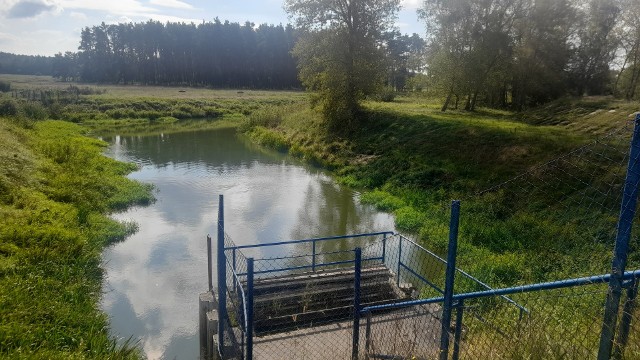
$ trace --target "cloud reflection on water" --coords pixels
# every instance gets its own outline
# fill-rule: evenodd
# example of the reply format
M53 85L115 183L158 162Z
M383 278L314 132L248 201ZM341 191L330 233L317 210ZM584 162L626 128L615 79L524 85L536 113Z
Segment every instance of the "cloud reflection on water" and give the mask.
M139 339L148 358L193 359L198 358L198 315L197 296L207 288L205 234L213 234L217 213L217 194L225 194L226 231L237 244L243 244L393 229L393 219L366 206L358 205L355 192L336 185L326 174L293 161L281 154L264 152L237 139L231 129L199 132L141 137L118 137L106 140L112 143L108 154L118 159L138 163L142 168L130 177L156 185L158 202L146 207L137 207L113 216L120 220L133 220L139 224L139 231L128 239L105 250L103 257L107 274L102 305L111 318L112 334L118 337Z

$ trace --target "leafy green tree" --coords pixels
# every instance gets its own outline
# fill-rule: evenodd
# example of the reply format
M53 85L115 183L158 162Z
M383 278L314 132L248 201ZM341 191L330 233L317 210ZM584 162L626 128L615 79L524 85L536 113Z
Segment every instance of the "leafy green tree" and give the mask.
M508 68L512 49L512 34L515 21L522 15L523 0L426 0L419 13L421 18L425 20L432 36L433 55L430 68L439 87L448 95L441 109L446 112L453 98L466 97L465 109L474 111L480 94L485 94L489 85L502 86L501 81L504 77L504 70Z
M602 95L609 91L608 86L610 82L610 65L615 58L619 43L614 30L621 8L618 0L591 0L586 4L577 4L584 9L577 31L577 47L575 55L570 64L570 79L577 95L587 94L592 95Z
M526 107L538 105L560 97L566 93L568 86L568 76L566 69L573 53L571 37L576 31L577 18L577 11L570 0L539 0L525 4L524 13L526 15L517 20L514 35L515 39L512 66L510 73L511 104L515 109L520 110Z
M622 0L622 11L620 15L620 20L617 25L616 36L620 41L620 49L622 62L613 87L614 94L618 96L623 97L627 100L633 100L636 96L637 89L640 82L640 23L638 20L640 17L640 3L636 0Z
M285 0L285 9L293 17L302 33L292 52L298 58L299 76L305 86L317 94L315 100L320 106L330 131L348 131L354 129L360 110L360 101L367 95L375 93L384 83L385 73L384 53L380 45L383 33L390 28L400 5L400 0Z

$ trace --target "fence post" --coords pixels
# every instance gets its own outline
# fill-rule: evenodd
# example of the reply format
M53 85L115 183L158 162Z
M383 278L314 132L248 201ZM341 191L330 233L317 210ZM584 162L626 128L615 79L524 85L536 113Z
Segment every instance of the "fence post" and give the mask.
M236 257L237 257L236 253L236 249L237 248L233 247L232 252L232 268L233 272L237 277L237 271L236 269L237 265L237 261ZM236 295L238 292L238 284L236 281L232 281L234 282L233 289L233 291ZM233 278L233 273L232 276Z
M397 284L396 284L399 288L400 284L400 273L401 269L402 247L402 243L403 237L401 234L399 237L399 245L398 256L397 275Z
M638 286L639 282L638 279L634 278L627 289L627 298L624 305L618 337L615 345L613 357L617 359L623 358L624 350L628 342L629 333L632 319L632 315L635 310L636 304L636 299L638 291Z
M353 314L353 335L352 356L352 360L357 360L359 351L358 350L359 342L360 308L360 298L361 276L361 248L356 248L355 251L354 283L354 291Z
M453 304L454 282L456 267L456 260L458 233L460 210L460 200L453 200L451 207L451 213L449 239L445 285L444 290L444 298L440 347L439 360L448 360L449 342L449 336L451 324L451 316Z
M213 292L213 288L212 267L212 240L210 236L211 235L207 235L206 242L207 240L207 259L208 281L208 286L209 292Z
M218 227L217 240L217 263L218 297L218 312L219 316L218 329L218 349L221 358L224 358L224 328L225 324L228 320L226 302L226 266L224 236L224 200L223 195L219 195Z
M312 242L312 271L315 272L316 270L316 243L315 238Z
M387 236L386 232L383 236L382 247L382 263L385 264L386 256L386 248Z
M463 301L460 301L455 305L456 309L456 319L454 337L454 347L452 356L452 360L458 360L459 356L461 336L463 323L464 305Z
M254 305L254 258L247 258L247 288L246 311L246 360L253 360L253 341L254 315L253 311Z
M640 114L636 116L630 148L628 165L617 228L616 240L612 265L612 275L609 284L609 289L606 302L599 347L598 360L609 360L612 353L613 343L622 289L622 280L626 265L633 220L635 215L638 195L638 186L640 182Z

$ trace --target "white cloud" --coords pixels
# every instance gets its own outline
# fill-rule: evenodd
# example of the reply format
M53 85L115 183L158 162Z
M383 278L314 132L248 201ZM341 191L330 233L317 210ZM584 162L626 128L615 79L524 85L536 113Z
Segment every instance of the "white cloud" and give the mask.
M3 1L3 8L7 9L4 12L6 17L12 19L27 19L34 18L47 13L55 13L61 10L57 4L49 0L21 0L17 1Z
M402 0L401 3L404 9L416 9L420 8L422 4L422 0Z
M201 23L204 19L199 19L185 18L176 16L168 15L153 13L149 13L145 14L139 14L135 16L139 20L147 20L151 19L157 21L164 22L162 23L169 22L176 22L193 23L197 23L195 24Z
M153 5L178 9L191 9L195 8L192 5L182 1L176 0L150 0L149 3Z
M12 34L0 33L0 44L2 44L2 51L18 54L29 55L52 55L59 52L76 49L78 44L78 38L62 31L50 30L36 30L34 31L26 31L16 34ZM46 42L41 39L48 39Z
M85 13L73 11L69 15L71 18L82 21L86 21L88 18L88 17Z
M133 15L151 12L155 12L155 9L143 5L140 1L134 0L117 0L105 1L83 0L60 0L59 2L62 7L66 9L83 10L89 10L106 12L110 14L121 15Z
M17 39L19 38L14 35L0 32L0 44L5 44L11 42L19 40Z

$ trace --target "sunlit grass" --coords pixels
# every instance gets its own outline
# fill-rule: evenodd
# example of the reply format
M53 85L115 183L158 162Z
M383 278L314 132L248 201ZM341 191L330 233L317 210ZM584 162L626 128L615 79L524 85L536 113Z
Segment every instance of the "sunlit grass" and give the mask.
M144 204L152 201L151 188L124 177L136 167L104 157L101 152L106 143L81 135L85 132L81 127L67 122L53 121L36 122L30 130L17 125L12 119L0 117L0 157L3 161L0 173L0 215L3 219L0 223L0 358L116 358L120 359L139 358L140 353L131 342L119 347L108 335L108 320L99 308L102 274L100 257L103 246L121 240L137 228L131 224L119 223L106 216L109 212L124 208L135 203Z

